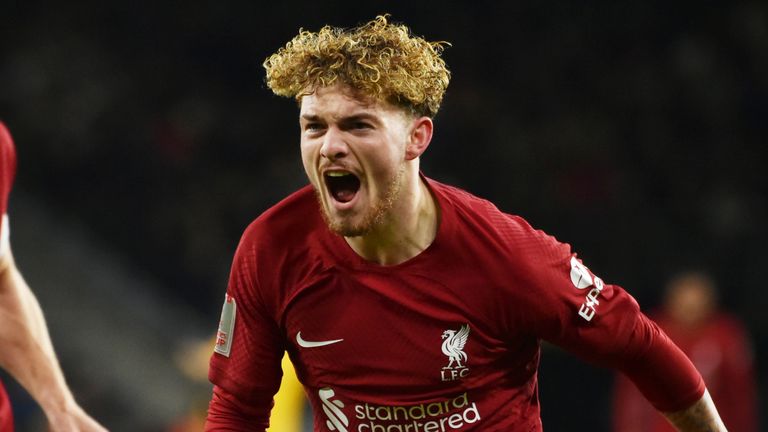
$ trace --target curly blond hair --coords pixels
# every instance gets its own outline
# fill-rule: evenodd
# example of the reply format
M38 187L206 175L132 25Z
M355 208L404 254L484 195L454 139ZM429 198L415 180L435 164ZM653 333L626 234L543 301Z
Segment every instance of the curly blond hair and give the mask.
M266 83L275 94L300 100L302 96L310 94L317 88L342 83L362 95L400 107L415 115L434 117L439 108L450 78L450 73L440 55L448 42L429 42L420 37L413 36L407 26L388 23L388 15L382 15L361 26L349 29L326 26L316 32L302 30L287 44L265 60Z

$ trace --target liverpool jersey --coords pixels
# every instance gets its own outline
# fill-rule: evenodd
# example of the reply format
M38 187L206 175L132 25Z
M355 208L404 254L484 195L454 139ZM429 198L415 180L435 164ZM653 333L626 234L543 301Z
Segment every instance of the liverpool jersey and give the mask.
M537 383L541 339L547 340L595 364L618 368L625 372L656 407L666 411L682 409L702 397L704 387L701 378L682 353L640 311L634 299L617 286L606 283L579 260L567 245L533 228L522 218L501 212L489 202L437 182L425 179L440 209L439 229L432 244L418 255L398 265L383 266L364 260L325 225L311 186L298 191L256 219L245 232L235 256L209 375L215 387L206 430L263 430L267 424L273 396L280 382L280 359L287 350L313 407L315 431L413 431L541 431Z

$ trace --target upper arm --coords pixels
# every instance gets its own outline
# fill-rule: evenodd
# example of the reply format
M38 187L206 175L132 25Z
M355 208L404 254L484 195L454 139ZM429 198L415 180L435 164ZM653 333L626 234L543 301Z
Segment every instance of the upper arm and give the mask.
M221 391L241 403L227 405L237 410L247 405L251 410L249 416L255 416L261 421L268 421L274 395L278 390L282 375L281 362L284 351L284 342L273 313L263 303L259 294L261 286L256 276L255 244L244 238L237 250L233 264L227 291L227 296L218 339L229 344L228 349L217 349L212 356L210 363L209 378Z
M704 391L703 381L687 357L677 348L660 328L642 313L636 301L621 287L606 283L576 258L568 245L560 244L550 237L542 236L534 259L527 270L536 276L531 278L541 306L528 318L536 334L594 364L615 368L626 374L657 409L668 410L679 409L700 398Z

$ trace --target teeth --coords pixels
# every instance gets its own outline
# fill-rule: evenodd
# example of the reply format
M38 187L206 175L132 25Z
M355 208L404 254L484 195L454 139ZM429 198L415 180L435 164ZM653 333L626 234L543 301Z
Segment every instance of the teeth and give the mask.
M345 176L350 175L350 173L344 172L326 172L327 176L332 177L341 177Z

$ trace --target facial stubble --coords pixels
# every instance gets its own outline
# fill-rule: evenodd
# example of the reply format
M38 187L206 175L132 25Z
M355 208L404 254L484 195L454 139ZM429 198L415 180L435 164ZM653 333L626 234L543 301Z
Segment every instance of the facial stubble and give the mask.
M364 236L370 233L383 224L387 219L389 214L400 194L405 176L405 165L403 164L393 176L387 181L381 197L367 209L360 223L354 224L341 218L334 219L331 215L326 203L318 187L315 187L316 196L320 207L323 218L331 231L345 237L353 237Z

